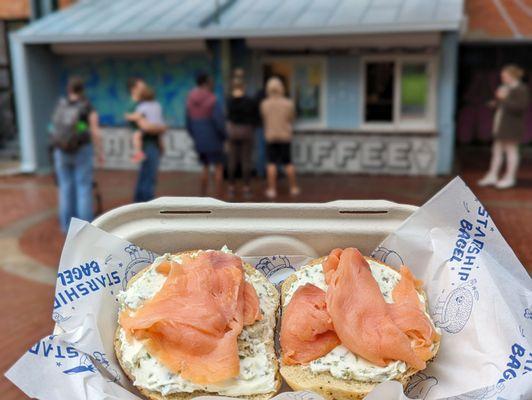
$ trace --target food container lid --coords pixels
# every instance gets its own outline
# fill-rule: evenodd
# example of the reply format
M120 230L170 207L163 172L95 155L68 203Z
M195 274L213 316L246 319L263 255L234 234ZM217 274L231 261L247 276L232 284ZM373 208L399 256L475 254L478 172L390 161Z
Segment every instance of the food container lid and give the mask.
M355 246L368 254L386 237L418 208L382 200L340 200L324 203L230 203L210 198L192 197L162 197L149 202L126 205L107 212L92 222L95 226L157 253L173 252L190 249L219 248L225 245L242 255L301 254L312 256L324 255L335 247Z

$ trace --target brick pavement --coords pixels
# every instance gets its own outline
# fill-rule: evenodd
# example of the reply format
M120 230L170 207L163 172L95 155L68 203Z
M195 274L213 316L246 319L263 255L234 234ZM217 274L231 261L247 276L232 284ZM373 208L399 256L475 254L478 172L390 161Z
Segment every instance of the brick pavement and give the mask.
M3 356L0 362L0 390L2 400L19 400L27 398L3 377L4 371L35 341L51 331L52 323L50 318L53 292L54 271L57 266L63 239L55 216L56 200L56 189L51 176L17 176L0 178L0 244L5 255L0 259L0 305L4 308L0 317L0 326L5 327L0 334L0 348ZM480 189L473 184L481 175L487 164L488 154L485 149L462 150L458 162L458 166L463 176L490 212L495 222L527 269L532 273L532 248L529 244L532 232L532 157L525 157L518 188L500 192L492 188ZM302 195L297 201L316 202L340 199L385 199L403 203L420 205L449 181L450 177L424 178L420 177L344 176L308 176L301 176ZM134 173L119 171L99 171L96 176L103 194L104 210L129 203L135 178ZM199 190L196 173L160 173L158 196L197 195ZM262 182L254 182L254 201L264 201ZM282 193L278 201L293 201L286 193Z

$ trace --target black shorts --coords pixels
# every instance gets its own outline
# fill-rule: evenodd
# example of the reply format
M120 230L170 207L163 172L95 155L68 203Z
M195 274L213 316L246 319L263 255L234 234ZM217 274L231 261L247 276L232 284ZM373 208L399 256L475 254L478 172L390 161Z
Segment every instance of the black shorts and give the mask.
M214 151L210 152L203 152L198 154L201 164L205 166L208 165L219 164L223 164L225 159L223 151Z
M266 149L267 162L273 164L279 164L284 165L292 163L291 150L291 142L272 142L267 144Z

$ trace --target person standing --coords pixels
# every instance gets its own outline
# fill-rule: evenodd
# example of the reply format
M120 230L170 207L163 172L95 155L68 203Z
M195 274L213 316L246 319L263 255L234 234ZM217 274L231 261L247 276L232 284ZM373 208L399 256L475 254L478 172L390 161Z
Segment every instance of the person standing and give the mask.
M68 82L66 98L60 99L53 113L51 139L52 139L54 164L59 190L59 217L61 228L65 234L68 230L71 218L75 217L91 222L94 216L93 187L93 171L94 165L93 158L95 150L98 163L103 163L103 156L101 140L101 135L97 113L85 96L83 81L78 77L71 77Z
M495 91L495 98L490 104L496 108L493 126L493 133L494 137L489 172L478 182L478 186L488 186L492 185L499 189L506 189L515 186L519 163L519 145L524 134L526 113L529 101L529 94L527 88L521 81L524 71L516 65L506 65L501 72L502 85ZM500 179L499 173L503 165L504 159L506 157L506 170Z
M133 122L136 126L145 122L161 126L165 125L161 104L156 100L154 90L145 84L140 91L140 101L138 102L134 111L126 114L126 118L129 122ZM133 151L134 151L132 159L133 162L140 162L145 159L145 155L143 151L143 133L140 129L136 129L133 133L132 139ZM164 151L164 144L162 139L162 135L158 135L158 146L162 154Z
M167 127L162 121L162 117L159 123L150 122L147 118L134 118L132 114L126 114L126 119L131 119L130 123L134 130L140 130L142 133L142 144L143 158L139 170L133 198L135 202L143 202L152 200L155 196L158 170L160 161L161 151L159 144L160 136L166 131ZM149 88L143 80L139 78L134 78L128 82L128 87L130 91L131 101L131 110L135 110L139 107L142 94L146 92Z
M267 145L266 149L267 167L267 189L265 193L266 197L274 200L277 196L277 172L278 164L283 166L289 182L290 189L290 193L293 197L299 195L300 189L297 184L295 167L292 162L291 155L291 144L293 133L293 123L295 119L295 107L293 101L285 97L285 90L282 81L277 77L272 77L267 81L266 88L266 97L260 105L260 110L264 127L264 133Z
M264 135L264 128L262 118L259 111L258 114L257 127L255 133L255 168L257 176L261 178L265 178L266 162L266 143ZM261 87L256 93L254 99L257 105L259 106L265 98L266 94L265 88L267 80L264 80Z
M128 122L128 126L132 129L136 129L137 127L136 123L132 121L128 121L127 115L134 113L139 101L140 92L146 84L141 78L137 77L129 77L126 84L128 93L130 97L126 109L125 118Z
M258 119L256 102L245 93L245 85L242 78L234 77L232 83L231 93L227 101L227 120L228 150L228 174L229 182L228 195L231 199L235 195L236 172L237 167L240 163L243 183L242 193L245 199L249 199L251 195L250 181L251 177L252 161L255 128Z
M201 179L201 196L206 195L208 187L210 171L210 166L214 165L214 171L215 189L218 196L221 196L223 183L223 172L225 132L223 110L213 91L213 82L211 77L204 73L200 73L196 79L196 86L188 95L186 103L186 128L190 135L194 143L196 151L203 168Z

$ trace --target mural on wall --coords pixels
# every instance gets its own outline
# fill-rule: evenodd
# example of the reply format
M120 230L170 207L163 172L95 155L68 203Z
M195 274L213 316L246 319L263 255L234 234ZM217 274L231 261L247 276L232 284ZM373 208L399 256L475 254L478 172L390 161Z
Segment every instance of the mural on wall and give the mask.
M437 139L429 137L377 135L365 136L349 132L321 133L305 133L295 134L293 149L295 164L300 172L315 172L319 173L332 172L352 172L415 175L434 175L436 170ZM164 137L166 150L161 162L161 170L199 171L200 168L192 141L186 131L172 128ZM119 169L134 169L139 167L130 161L132 154L131 133L129 129L106 128L103 130L106 168Z
M171 129L163 137L165 149L161 161L160 170L167 171L171 170L190 171L199 171L200 167L194 147L191 138L185 130L175 129ZM132 137L132 131L127 128L102 128L104 155L105 162L104 167L111 169L138 169L138 164L132 162L131 158L133 154Z
M161 103L167 123L173 127L184 127L184 106L187 93L195 84L195 76L200 71L212 72L215 77L217 89L221 87L219 80L219 74L212 70L213 62L205 53L194 55L154 55L147 57L122 57L92 58L71 56L63 58L61 68L61 83L64 88L69 76L76 75L80 76L85 80L87 96L100 115L100 123L104 126L125 126L124 115L129 103L129 96L126 85L128 77L140 77L144 79L155 89L157 100Z

